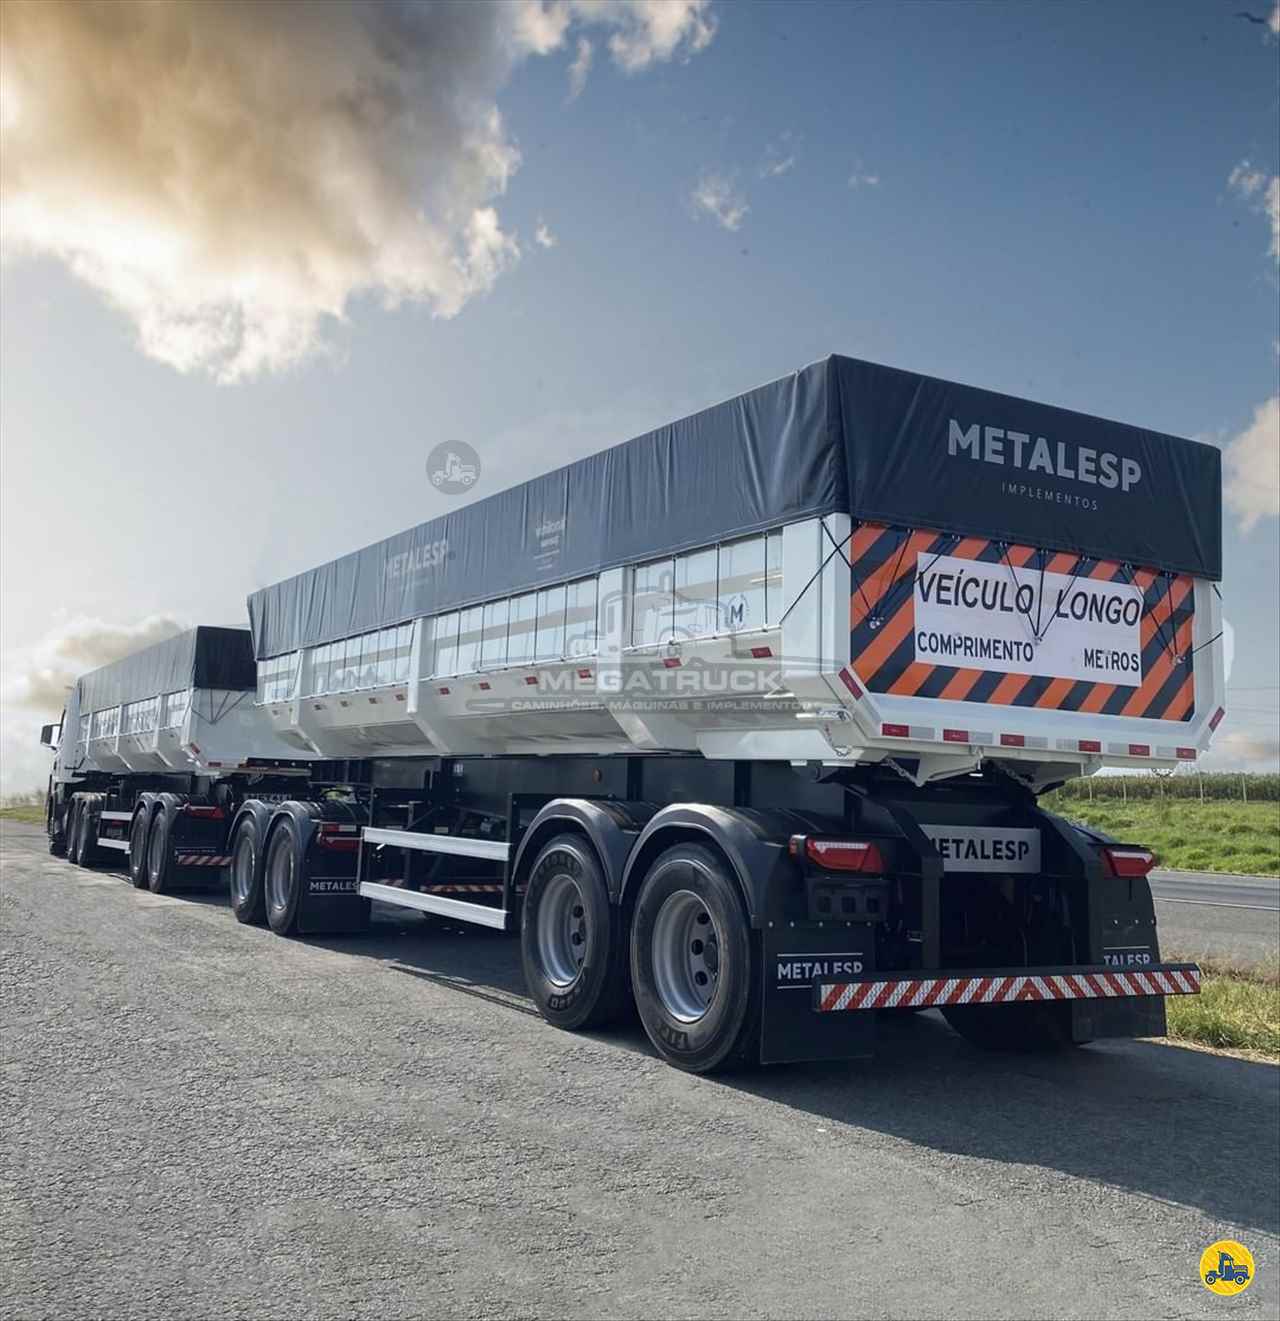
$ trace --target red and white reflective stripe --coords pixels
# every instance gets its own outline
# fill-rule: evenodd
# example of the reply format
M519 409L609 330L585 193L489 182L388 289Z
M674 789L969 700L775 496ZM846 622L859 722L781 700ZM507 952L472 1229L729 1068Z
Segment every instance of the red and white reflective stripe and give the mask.
M176 865L185 866L225 867L230 865L232 860L230 856L200 854L176 853L174 860Z
M421 887L423 892L428 893L501 893L503 888L501 884L449 884L427 885Z
M916 979L906 978L848 983L823 983L818 986L818 1012L831 1012L861 1009L901 1008L1185 994L1199 994L1200 974L1197 968L1156 968L1143 971L1068 973Z

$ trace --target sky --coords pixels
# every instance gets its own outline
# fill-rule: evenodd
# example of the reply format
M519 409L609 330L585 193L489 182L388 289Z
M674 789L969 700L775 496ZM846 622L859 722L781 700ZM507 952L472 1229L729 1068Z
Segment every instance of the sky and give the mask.
M1142 4L716 3L700 0L442 5L43 5L11 0L0 35L0 792L41 784L49 761L33 740L73 675L182 624L242 624L247 592L443 512L457 501L430 486L425 457L442 440L465 440L482 459L478 497L838 352L1223 445L1226 481L1224 603L1235 641L1228 714L1206 766L1274 769L1280 757L1277 674L1280 540L1280 7L1221 0Z

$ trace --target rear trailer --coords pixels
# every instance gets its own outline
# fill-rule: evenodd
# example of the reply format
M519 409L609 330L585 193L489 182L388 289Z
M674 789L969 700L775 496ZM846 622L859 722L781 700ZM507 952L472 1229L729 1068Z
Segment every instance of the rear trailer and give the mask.
M230 862L227 825L249 787L259 793L278 793L308 782L309 766L296 749L280 740L254 704L256 669L248 630L201 626L179 634L83 676L72 689L60 725L46 727L42 740L56 752L47 797L47 823L51 851L84 866L111 860L127 863L134 884L160 892L188 885L204 885Z
M1196 969L1162 962L1141 842L1108 841L1040 808L1040 792L1104 766L1178 767L1206 750L1222 716L1219 452L1210 446L847 358L834 358L250 595L256 689L249 702L277 748L311 766L307 786L231 798L222 842L236 915L289 934L361 928L375 902L519 935L528 990L546 1020L570 1030L607 1023L632 999L655 1049L681 1068L869 1055L880 1014L938 1006L960 1033L983 1046L1023 1049L1163 1031L1165 995L1195 993Z

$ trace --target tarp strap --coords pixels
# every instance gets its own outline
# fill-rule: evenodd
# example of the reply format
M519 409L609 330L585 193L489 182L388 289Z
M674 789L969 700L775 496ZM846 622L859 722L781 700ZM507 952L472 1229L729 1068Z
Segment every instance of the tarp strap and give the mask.
M870 614L871 609L863 588L862 582L849 557L845 552L842 545L836 541L828 526L825 517L820 520L824 532L834 548L839 552L847 567L864 605ZM862 525L859 523L853 523L854 528ZM829 556L823 567L830 561L831 556Z
M895 566L895 577L885 588L881 599L877 603L877 612L883 607L883 613L878 616L881 621L897 609L896 596L898 592L907 589L913 592L916 581L922 574L927 575L940 558L956 547L964 539L958 534L947 534L944 544L932 557L922 570L918 568L911 570L901 582L897 578L898 566ZM905 531L904 547L909 544L913 530L908 527Z
M1001 540L1000 545L1001 554L1015 588L1015 613L1022 614L1017 609L1017 596L1021 585L1017 579L1016 572L1008 556L1008 543ZM1031 625L1028 617L1024 615L1022 620L1031 633L1033 642L1038 644L1040 640L1036 633L1035 627Z
M1175 644L1176 637L1166 638L1164 630L1159 620L1157 612L1159 600L1151 606L1150 613L1159 639L1165 652L1177 660ZM1137 581L1132 571L1132 564L1126 561L1121 566L1130 584L1142 599L1145 613L1145 591ZM1172 621L1171 586L1171 578L1165 574L1166 594L1170 602L1168 614L1170 622Z
M1071 584L1077 579L1083 567L1090 563L1090 557L1078 554L1070 576ZM1042 644L1058 615L1056 604L1055 610L1037 638L1037 643Z
M1222 638L1224 630L1220 630L1215 635L1199 646L1187 651L1185 659L1189 659L1202 650L1212 645Z
M829 553L793 601L783 613L778 622L780 626L805 596L812 585L820 577L836 554L843 554L841 547L837 544L833 550Z
M239 706L249 695L249 691L240 691L233 701L229 691L223 693L216 713L212 711L212 701L210 701L210 712L206 717L206 722L210 725L215 725Z

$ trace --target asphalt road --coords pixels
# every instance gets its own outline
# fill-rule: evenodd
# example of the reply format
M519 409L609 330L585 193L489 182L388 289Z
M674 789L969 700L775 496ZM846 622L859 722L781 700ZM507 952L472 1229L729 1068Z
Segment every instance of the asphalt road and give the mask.
M1233 960L1280 962L1280 878L1245 876L1160 869L1152 873L1150 879L1155 901L1162 953Z
M1280 1069L1150 1042L1103 1043L1052 1059L980 1056L929 1013L891 1024L876 1063L790 1067L723 1078L689 1078L654 1059L637 1027L575 1037L546 1027L525 1000L514 941L399 919L360 939L292 942L235 923L220 897L160 897L134 891L117 873L87 873L48 857L39 831L6 823L0 831L0 1114L0 1317L134 1317L1126 1317L1275 1316L1280 1305ZM1243 1240L1258 1261L1257 1284L1230 1303L1207 1292L1196 1278L1201 1249L1223 1235Z

